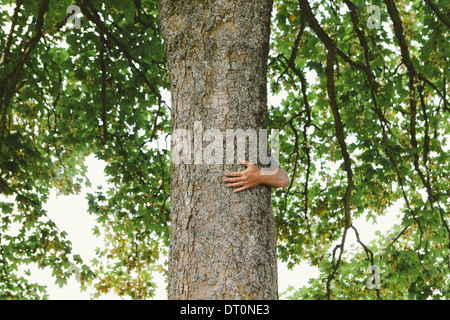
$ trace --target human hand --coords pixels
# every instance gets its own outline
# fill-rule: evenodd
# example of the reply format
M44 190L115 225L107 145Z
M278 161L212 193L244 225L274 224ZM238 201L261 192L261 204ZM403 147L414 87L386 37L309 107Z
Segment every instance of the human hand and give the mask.
M226 173L223 182L228 183L226 187L240 187L236 189L235 188L234 192L238 192L242 191L246 189L253 188L261 184L261 173L259 168L255 165L244 160L239 159L240 162L247 167L245 170L238 172L234 172Z

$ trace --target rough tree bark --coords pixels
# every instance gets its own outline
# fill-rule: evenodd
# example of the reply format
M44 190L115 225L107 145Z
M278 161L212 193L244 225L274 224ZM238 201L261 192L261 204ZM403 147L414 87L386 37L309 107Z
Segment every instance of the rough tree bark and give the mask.
M217 128L224 136L227 129L254 129L267 128L267 93L266 80L272 0L159 0L160 26L165 46L171 83L172 105L172 132L177 129L187 129L193 136L198 136L200 120L203 132L209 129ZM192 163L171 164L171 222L168 299L277 299L276 233L271 204L271 189L263 185L236 194L222 182L225 172L243 170L243 165L226 164L226 151L223 155L223 164L208 164L198 161L199 149L193 144ZM203 140L203 152L209 142Z

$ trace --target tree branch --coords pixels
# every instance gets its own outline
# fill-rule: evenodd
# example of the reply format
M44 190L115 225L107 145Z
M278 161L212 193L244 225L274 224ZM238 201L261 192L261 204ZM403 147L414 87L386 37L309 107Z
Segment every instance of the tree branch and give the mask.
M447 26L447 28L450 28L450 21L440 12L438 7L430 0L425 0L425 1L429 7L433 10L437 17L443 24Z
M23 1L22 0L18 0L13 14L10 31L9 33L3 49L0 61L0 66L4 64L6 61L12 41L13 34L17 23L18 14Z
M394 25L394 31L400 47L403 62L407 68L409 75L409 86L410 118L410 139L414 160L414 167L421 179L424 186L426 187L430 203L432 204L433 198L431 187L419 166L418 145L416 135L416 124L417 102L415 96L415 87L418 76L410 58L408 46L406 42L401 22L398 11L393 1L394 0L385 0L389 14Z
M304 14L307 21L312 29L322 41L328 50L331 48L333 48L337 54L343 58L346 62L357 69L364 70L365 66L361 64L354 61L339 49L335 43L324 30L319 24L317 20L312 12L311 8L307 0L299 0L300 5L302 14Z
M82 0L77 0L77 5L79 5L81 9L83 14L98 27L99 31L106 36L106 40L110 39L117 47L127 60L131 68L141 77L144 82L152 92L157 98L158 102L158 108L153 125L152 134L151 138L154 139L156 135L157 118L160 113L162 102L163 104L162 98L158 90L154 85L150 83L146 76L139 68L135 63L136 59L132 57L130 53L122 43L111 33L103 22L94 6L90 3ZM104 42L112 49L111 44L107 41ZM87 9L88 7L92 12L92 13Z
M375 265L374 259L374 255L372 251L360 240L359 233L355 227L354 226L350 227L354 230L357 241L363 248L366 254L368 259L373 267L374 264ZM380 291L380 289L376 288L377 295L377 299L380 300L381 300Z
M105 48L105 42L104 35L100 33L100 38L101 42L100 46L100 55L99 57L101 69L101 101L102 109L101 114L103 133L103 143L106 144L107 138L107 133L106 110L106 78L107 78L104 58Z
M308 186L310 174L311 165L311 161L310 150L308 144L307 130L311 125L311 111L306 90L307 86L307 82L305 77L301 71L297 68L295 64L295 60L297 56L299 45L306 23L304 15L301 15L301 18L299 30L297 32L293 47L291 52L291 56L286 61L287 66L299 77L301 84L301 88L306 115L306 120L303 127L303 146L302 148L305 153L307 162L305 183L303 192L305 204L303 209L305 217L309 224L308 213ZM292 121L290 123L293 130ZM296 134L296 139L298 138L297 131ZM295 180L291 178L291 186L293 180ZM296 141L296 144L298 144L297 140Z
M334 67L335 53L335 47L330 47L328 50L326 70L327 78L327 88L329 104L331 108L335 122L335 126L336 134L344 161L345 169L347 173L347 188L343 199L345 215L345 226L342 237L341 244L335 247L333 254L333 259L334 261L334 254L337 248L339 248L340 252L336 263L333 262L333 272L328 277L326 286L327 288L327 298L330 299L331 292L330 291L330 284L336 273L341 261L348 229L351 225L350 204L350 198L352 190L354 189L353 176L350 157L347 150L344 134L343 127L335 97Z
M348 184L346 193L344 197L344 201L346 224L347 229L351 223L350 214L350 210L349 201L351 193L354 187L350 156L349 156L345 140L342 122L336 101L335 93L334 70L334 60L335 54L332 47L328 52L326 69L327 75L327 86L328 98L335 122L336 135L338 140L344 161L345 169L347 173Z
M358 28L357 7L349 0L344 0L344 1L349 9L352 22L354 30L357 35L360 44L363 49L364 55L364 71L368 79L371 95L373 105L373 109L378 116L383 133L386 137L386 133L385 126L389 132L391 131L386 119L378 105L377 98L377 90L375 86L375 80L373 75L371 71L370 60L371 60L369 48L366 39L362 30Z
M9 90L6 94L5 99L2 99L1 103L1 107L0 134L0 150L3 144L4 135L7 109L10 101L15 92L16 86L20 75L24 65L29 55L35 47L39 41L43 34L42 29L44 18L45 12L47 11L50 0L43 0L39 9L38 16L36 22L35 35L33 38L29 39L27 44L21 57L15 67L11 79L11 84ZM3 88L2 91L3 94Z

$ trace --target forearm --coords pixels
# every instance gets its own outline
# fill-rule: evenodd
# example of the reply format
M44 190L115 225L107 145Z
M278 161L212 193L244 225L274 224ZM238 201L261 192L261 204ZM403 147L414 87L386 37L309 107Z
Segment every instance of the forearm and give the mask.
M264 184L274 188L282 188L287 186L290 182L289 176L288 175L285 170L280 167L279 168L272 171L273 170L268 170L262 171L261 169L261 173L259 176L259 182L260 184Z

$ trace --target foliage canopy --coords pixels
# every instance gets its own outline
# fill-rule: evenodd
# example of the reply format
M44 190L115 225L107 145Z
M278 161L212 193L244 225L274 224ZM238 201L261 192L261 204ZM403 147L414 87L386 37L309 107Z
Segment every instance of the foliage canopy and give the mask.
M359 0L306 1L275 0L272 24L271 55L268 62L271 93L287 95L280 106L269 106L270 128L280 129L281 163L290 174L291 186L274 192L274 209L278 231L280 259L292 266L304 260L320 268L320 276L307 287L288 293L292 299L450 299L449 156L448 139L450 134L448 92L449 16L445 1L388 0L367 2ZM57 283L64 286L76 266L80 273L81 288L94 287L97 295L113 291L122 296L143 299L153 296L154 287L149 270L157 268L156 261L166 251L168 238L170 150L158 147L157 141L170 136L170 108L161 96L161 91L170 88L162 42L158 28L157 0L96 1L77 0L81 19L81 29L71 29L71 1L2 0L0 11L1 54L0 59L0 192L0 298L5 299L40 299L46 297L45 288L21 271L28 263L51 269ZM83 159L91 154L106 162L106 174L111 187L88 195L89 212L98 220L93 232L104 237L105 249L98 251L98 258L86 263L74 250L65 232L58 229L43 208L51 188L65 194L76 193L89 184ZM403 205L396 225L386 234L381 234L369 244L361 241L355 220L364 217L375 223L395 202ZM372 264L381 269L381 287L372 291L366 287L367 269ZM356 235L360 245L349 251L346 242L350 234Z

